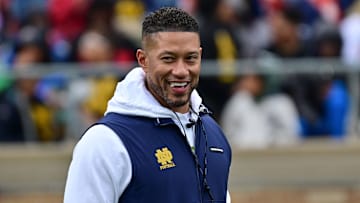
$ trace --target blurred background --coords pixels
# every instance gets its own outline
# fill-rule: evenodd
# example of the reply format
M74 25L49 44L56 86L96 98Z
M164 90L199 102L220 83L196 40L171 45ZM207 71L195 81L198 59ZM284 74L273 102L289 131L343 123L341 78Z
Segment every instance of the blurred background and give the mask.
M141 21L147 13L164 6L175 6L186 10L199 21L203 56L202 72L198 91L227 135L233 150L233 158L229 187L233 203L356 203L360 202L360 42L360 1L356 0L0 0L0 203L45 202L61 202L68 168L73 148L85 129L102 116L116 84L132 68L136 66L135 51L140 47Z

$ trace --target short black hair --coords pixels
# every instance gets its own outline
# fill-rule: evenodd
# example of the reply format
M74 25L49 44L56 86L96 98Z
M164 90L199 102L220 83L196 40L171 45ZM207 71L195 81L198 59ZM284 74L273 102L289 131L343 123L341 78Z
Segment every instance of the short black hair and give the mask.
M178 8L172 7L163 7L153 12L146 16L142 24L142 38L152 33L172 31L177 32L194 32L199 33L199 26L195 18L194 18L184 11Z

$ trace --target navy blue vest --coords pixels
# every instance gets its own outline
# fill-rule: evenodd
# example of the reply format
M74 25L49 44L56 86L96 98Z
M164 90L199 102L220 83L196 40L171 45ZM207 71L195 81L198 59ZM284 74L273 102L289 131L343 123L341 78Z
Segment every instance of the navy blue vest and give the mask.
M231 149L224 135L219 127L213 119L207 114L202 115L200 120L195 125L196 138L195 143L195 156L188 144L186 139L174 122L170 119L159 119L122 115L114 113L110 113L101 119L97 124L103 124L109 127L120 137L128 151L132 164L132 178L128 186L119 199L119 203L154 203L181 203L226 202L226 196L227 186L231 156Z

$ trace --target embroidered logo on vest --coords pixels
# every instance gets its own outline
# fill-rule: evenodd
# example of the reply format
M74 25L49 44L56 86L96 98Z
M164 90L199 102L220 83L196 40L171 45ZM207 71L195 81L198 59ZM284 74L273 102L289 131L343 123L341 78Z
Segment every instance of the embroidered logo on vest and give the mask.
M174 162L171 160L173 160L173 156L171 152L167 147L163 147L162 149L157 149L155 155L155 156L157 159L157 161L160 165L160 170L162 170L174 167L176 166Z

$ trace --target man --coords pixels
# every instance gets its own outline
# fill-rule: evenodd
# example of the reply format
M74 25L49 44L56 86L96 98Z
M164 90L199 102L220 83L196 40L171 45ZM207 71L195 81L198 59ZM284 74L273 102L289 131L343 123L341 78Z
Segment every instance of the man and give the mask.
M72 162L70 166L65 192L64 202L88 203L147 202L181 203L200 202L230 202L227 185L231 158L231 149L222 131L216 123L210 116L206 108L201 104L202 100L195 89L199 80L201 57L201 49L197 22L185 12L176 8L162 8L146 17L143 23L142 40L142 49L137 50L136 57L141 68L134 68L122 82L118 83L114 96L109 102L104 118L88 129L75 148Z

